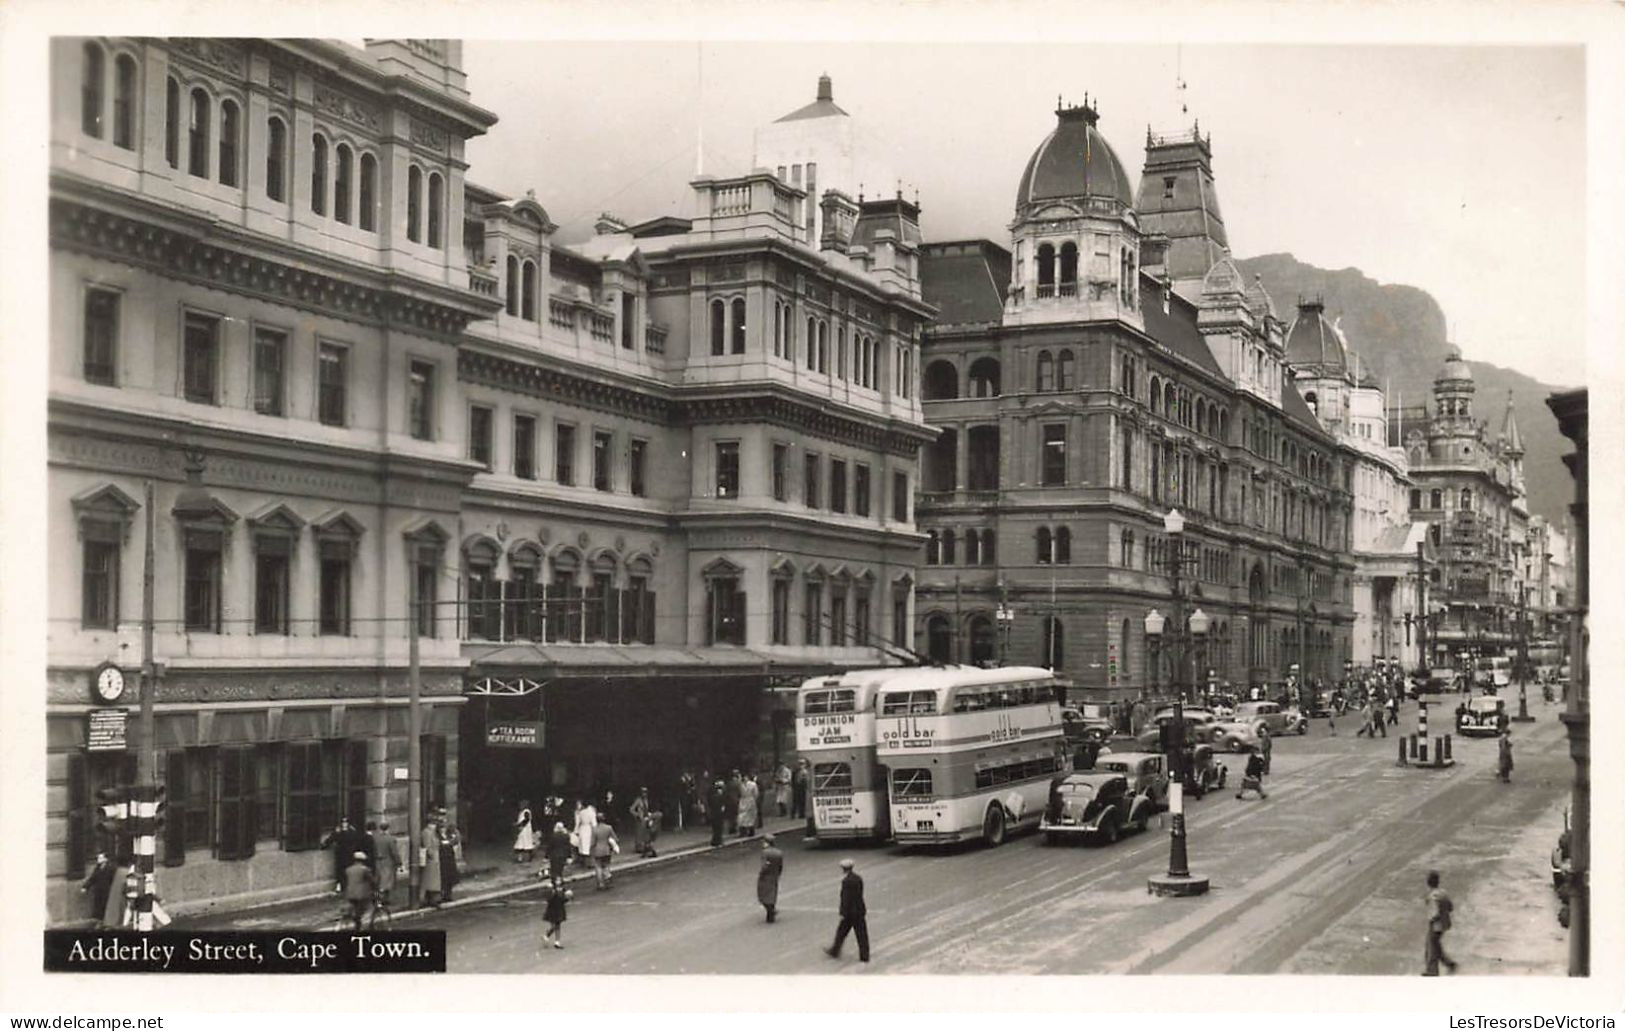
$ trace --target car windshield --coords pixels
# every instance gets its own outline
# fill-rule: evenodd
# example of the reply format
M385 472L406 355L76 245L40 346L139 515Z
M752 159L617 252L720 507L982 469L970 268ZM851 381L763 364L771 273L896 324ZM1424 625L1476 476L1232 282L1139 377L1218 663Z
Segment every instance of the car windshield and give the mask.
M1088 797L1094 794L1097 786L1095 782L1086 781L1070 782L1064 782L1060 787L1060 792L1077 797Z

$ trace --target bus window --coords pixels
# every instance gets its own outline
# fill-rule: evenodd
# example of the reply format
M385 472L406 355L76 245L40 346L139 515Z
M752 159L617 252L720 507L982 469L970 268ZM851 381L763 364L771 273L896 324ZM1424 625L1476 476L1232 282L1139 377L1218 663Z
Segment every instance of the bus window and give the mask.
M928 797L933 794L932 775L931 770L924 768L902 768L892 771L892 790L894 798L907 798Z
M809 715L829 713L829 705L832 692L826 691L816 691L805 694L803 713Z
M846 763L821 763L813 765L813 786L815 791L850 791L853 787L851 767Z
M842 689L833 692L829 702L829 713L850 713L856 711L856 691L852 689Z
M936 713L936 699L935 692L928 690L920 691L899 691L884 695L882 703L881 715L899 716L904 715L928 715Z

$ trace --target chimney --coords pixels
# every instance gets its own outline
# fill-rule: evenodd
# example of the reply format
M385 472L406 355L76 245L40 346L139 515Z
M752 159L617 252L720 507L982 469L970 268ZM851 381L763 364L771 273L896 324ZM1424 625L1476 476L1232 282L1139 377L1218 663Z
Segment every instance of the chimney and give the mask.
M628 232L628 226L626 222L618 217L607 212L603 212L594 224L594 230L597 235L612 235Z
M824 192L820 203L822 227L819 249L844 253L850 242L858 211L857 205L840 190L831 189Z
M820 76L818 81L817 100L832 102L832 79L826 72Z

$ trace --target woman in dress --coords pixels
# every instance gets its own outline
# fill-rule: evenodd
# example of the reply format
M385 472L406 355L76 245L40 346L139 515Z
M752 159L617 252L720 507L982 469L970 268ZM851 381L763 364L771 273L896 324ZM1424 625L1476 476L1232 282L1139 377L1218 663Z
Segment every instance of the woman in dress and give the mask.
M516 836L513 846L515 863L528 863L532 858L537 846L532 814L528 800L520 802L520 810L515 822Z
M574 824L575 846L578 865L585 866L592 853L594 829L598 821L596 808L583 796L576 807Z
M435 816L431 815L420 831L417 862L420 869L420 888L425 906L439 907L440 903L441 881L440 838Z
M755 835L758 823L760 792L754 778L745 778L741 784L738 819L741 837L751 837Z
M450 818L448 811L443 808L439 810L439 847L441 870L441 902L452 901L454 887L460 879L457 857L460 843L460 833Z

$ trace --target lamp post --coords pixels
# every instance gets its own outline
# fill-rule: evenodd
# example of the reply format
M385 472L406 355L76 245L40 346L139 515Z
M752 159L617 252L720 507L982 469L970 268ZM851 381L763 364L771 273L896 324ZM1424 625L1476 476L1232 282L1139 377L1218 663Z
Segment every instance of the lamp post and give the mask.
M1534 722L1534 717L1529 714L1527 704L1527 643L1528 631L1525 592L1521 585L1519 589L1517 620L1517 656L1516 660L1518 681L1518 714L1510 719L1516 722Z
M995 613L995 617L998 628L998 664L1002 667L1005 663L1005 659L1010 631L1015 617L1013 609L1008 605L1007 586L1001 581L999 585L1000 595L1000 601Z
M1170 764L1169 809L1171 817L1170 855L1166 874L1151 876L1148 881L1148 891L1163 896L1190 896L1204 894L1209 890L1208 877L1192 875L1189 869L1183 803L1185 768L1185 724L1183 710L1186 689L1185 670L1189 640L1205 635L1210 626L1210 618L1198 608L1186 622L1181 577L1184 560L1182 541L1184 518L1177 510L1170 510L1164 519L1164 528L1169 540L1170 601L1173 612L1173 626L1167 643L1174 690L1172 717L1168 738ZM1144 628L1149 640L1161 640L1168 620L1153 608L1145 618Z

